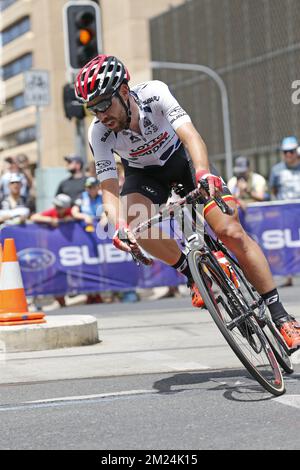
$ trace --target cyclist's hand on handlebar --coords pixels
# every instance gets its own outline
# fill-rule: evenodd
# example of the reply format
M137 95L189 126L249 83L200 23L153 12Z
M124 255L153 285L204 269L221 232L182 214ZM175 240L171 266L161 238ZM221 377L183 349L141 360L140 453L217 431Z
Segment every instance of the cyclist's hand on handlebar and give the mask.
M131 252L137 245L136 239L129 229L127 223L124 221L119 221L116 227L116 231L113 238L113 244L114 246L122 251L129 252Z
M221 193L223 188L223 186L222 179L218 176L214 175L210 173L206 170L198 170L196 173L196 181L198 185L201 179L206 179L209 187L209 193L212 198L215 196L216 190Z

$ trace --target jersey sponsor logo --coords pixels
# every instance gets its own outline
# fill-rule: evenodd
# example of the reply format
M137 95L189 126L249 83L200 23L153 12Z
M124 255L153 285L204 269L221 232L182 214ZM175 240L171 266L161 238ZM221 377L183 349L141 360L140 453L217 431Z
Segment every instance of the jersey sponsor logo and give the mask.
M152 122L148 119L150 118L145 117L143 121L144 128L146 128L152 125Z
M96 173L98 175L100 175L108 171L116 171L116 167L107 167L109 168L105 168L101 170L98 170L97 168Z
M96 168L99 170L105 169L106 168L112 164L113 163L109 160L100 160L102 161L97 161L96 164Z
M169 116L171 118L170 123L171 124L172 124L178 119L182 117L186 116L186 113L181 106L177 106L171 110L168 114L168 118Z
M152 123L148 117L145 117L143 121L144 128L146 129L144 133L146 135L150 135L158 131L158 126Z
M110 135L112 131L110 130L108 130L108 132L107 130L101 139L102 142L106 142L107 139Z
M130 141L133 143L135 143L141 140L138 136L131 135L130 137Z
M159 101L160 99L160 97L158 96L153 96L147 99L142 102L144 106L145 105L148 105L153 102L155 101Z
M138 147L137 149L133 150L129 153L129 157L138 157L157 152L162 145L170 138L169 133L165 131L158 136L151 140L146 144Z

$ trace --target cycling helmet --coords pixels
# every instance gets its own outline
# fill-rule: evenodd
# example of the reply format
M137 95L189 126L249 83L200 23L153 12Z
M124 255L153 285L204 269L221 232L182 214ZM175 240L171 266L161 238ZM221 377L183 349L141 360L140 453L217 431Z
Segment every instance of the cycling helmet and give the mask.
M83 103L88 103L101 95L115 93L124 81L124 80L129 81L130 77L128 71L120 60L113 56L102 55L98 55L84 66L77 75L75 83L75 90L77 99Z

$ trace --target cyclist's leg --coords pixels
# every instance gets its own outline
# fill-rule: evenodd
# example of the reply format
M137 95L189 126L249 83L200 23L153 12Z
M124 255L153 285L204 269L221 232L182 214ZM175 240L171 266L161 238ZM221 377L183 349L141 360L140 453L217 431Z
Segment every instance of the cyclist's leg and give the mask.
M233 218L227 215L221 214L217 207L212 207L205 215L206 220L212 228L216 234L236 257L246 277L250 282L262 296L270 311L273 320L279 329L289 347L294 348L300 346L300 324L296 322L293 316L289 315L280 301L278 293L270 269L269 265L259 245L250 237L246 233L243 229L239 221L235 201L228 201L228 205L236 209Z
M181 252L175 240L169 238L159 229L152 228L151 231L145 232L143 233L141 238L138 238L138 242L142 247L144 249L153 256L172 266L177 262L181 255ZM140 222L145 221L156 213L154 205L150 198L148 198L142 194L136 192L134 193L130 193L122 197L122 201L123 207L128 208L127 213L127 221L131 228L132 228Z
M207 223L212 227L217 236L236 257L245 275L249 281L256 289L261 294L268 292L275 288L275 284L267 261L259 245L250 237L246 234L239 221L236 204L233 200L228 200L227 204L236 210L234 216L229 216L220 212L219 207L214 207L209 210L204 212Z

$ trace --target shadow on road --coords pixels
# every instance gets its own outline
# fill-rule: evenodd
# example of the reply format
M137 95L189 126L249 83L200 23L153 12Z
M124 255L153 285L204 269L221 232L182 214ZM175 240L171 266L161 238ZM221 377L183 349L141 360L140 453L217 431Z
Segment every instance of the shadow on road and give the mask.
M258 384L242 369L235 369L233 370L211 371L195 373L179 373L169 377L154 382L153 388L160 393L165 394L180 393L197 389L212 391L223 391L224 398L228 400L242 402L270 400L273 396L268 393Z

